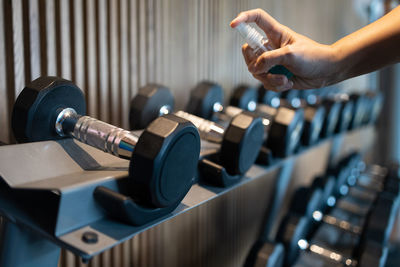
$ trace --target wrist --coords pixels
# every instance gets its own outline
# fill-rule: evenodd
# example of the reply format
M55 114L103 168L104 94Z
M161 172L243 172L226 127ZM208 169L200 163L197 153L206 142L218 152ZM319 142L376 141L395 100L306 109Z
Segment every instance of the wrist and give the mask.
M339 43L335 43L333 44L328 46L329 52L329 56L330 60L329 61L332 69L330 77L331 81L329 81L329 84L334 84L350 78L350 73L351 65L346 54L343 49Z

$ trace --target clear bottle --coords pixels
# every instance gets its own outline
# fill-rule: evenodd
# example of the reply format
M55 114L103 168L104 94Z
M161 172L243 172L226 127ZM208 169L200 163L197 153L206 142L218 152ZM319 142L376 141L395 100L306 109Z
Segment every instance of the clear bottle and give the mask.
M270 44L268 39L258 32L257 30L246 23L242 22L237 26L235 28L245 40L252 49L255 55L259 56L263 53L267 51L273 50L273 48ZM288 69L281 65L273 66L269 71L269 73L276 74L281 74L285 75L289 80L293 75Z

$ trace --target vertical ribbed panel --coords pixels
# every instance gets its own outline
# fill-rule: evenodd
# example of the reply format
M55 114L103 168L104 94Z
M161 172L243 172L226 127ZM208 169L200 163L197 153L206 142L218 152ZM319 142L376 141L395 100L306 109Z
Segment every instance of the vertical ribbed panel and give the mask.
M360 22L355 18L351 1L311 0L296 1L292 0L125 0L12 0L0 0L0 142L12 142L13 138L9 127L12 107L16 97L27 82L41 75L59 75L75 82L85 93L88 106L87 114L128 129L129 102L139 87L151 82L161 83L171 88L177 99L176 106L181 109L189 98L189 89L201 80L208 79L219 82L227 92L240 82L257 83L247 71L241 52L242 41L237 33L229 27L229 22L242 10L259 7L264 8L283 23L321 42L329 43L360 26ZM101 267L118 266L240 266L259 228L261 215L265 211L269 196L266 179L261 179L222 197L152 229L93 259L88 265L82 264L78 258L66 251L62 252L60 266L66 267L85 266Z

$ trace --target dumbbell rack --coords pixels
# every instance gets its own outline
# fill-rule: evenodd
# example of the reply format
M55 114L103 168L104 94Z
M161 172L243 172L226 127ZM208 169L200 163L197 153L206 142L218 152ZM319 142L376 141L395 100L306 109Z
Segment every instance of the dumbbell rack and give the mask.
M10 250L6 260L12 261L15 256L21 259L34 256L40 259L38 266L52 266L59 258L59 246L71 251L79 256L85 261L151 228L178 225L184 225L180 221L208 209L207 215L214 214L222 227L229 228L229 219L218 216L232 198L243 192L258 190L256 196L243 196L243 198L256 199L260 204L245 218L241 218L241 225L246 225L246 237L235 242L235 257L220 259L227 266L241 265L253 242L260 233L260 229L264 229L264 235L274 235L281 216L285 213L290 195L298 186L309 183L314 176L323 172L329 162L333 162L346 152L356 149L364 153L370 151L375 138L375 127L367 126L362 128L327 139L312 147L303 149L296 155L277 161L269 167L253 166L240 182L228 188L224 188L195 184L177 209L170 214L145 225L138 227L125 224L108 217L95 202L92 195L95 188L100 185L115 189L122 185L128 172L128 161L119 159L72 140L52 141L0 147L0 214L18 225L17 229L24 229L15 238L31 242L17 251ZM28 163L38 167L36 173L24 173L24 168L19 165ZM45 256L40 246L31 245L33 241L45 243L52 252ZM202 154L213 152L213 145L203 141ZM93 232L98 240L93 243L91 239ZM175 229L174 233L179 233L179 229ZM30 239L25 239L28 232ZM215 239L222 235L216 234Z

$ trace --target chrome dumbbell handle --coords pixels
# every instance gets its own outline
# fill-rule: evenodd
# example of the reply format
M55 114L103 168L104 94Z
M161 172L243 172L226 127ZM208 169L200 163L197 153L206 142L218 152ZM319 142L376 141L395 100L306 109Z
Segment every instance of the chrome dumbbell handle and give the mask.
M217 124L213 122L199 117L183 111L178 111L174 113L174 114L179 117L183 118L191 122L196 126L199 131L201 138L208 141L213 142L219 143L222 142L223 136L225 132L224 128Z
M314 211L313 214L313 219L316 221L321 221L328 225L330 225L336 227L352 234L359 235L360 235L362 231L362 227L353 224L347 221L339 219L333 216L328 215L324 215L319 211Z
M56 132L61 136L69 135L84 143L97 148L103 151L125 159L130 159L134 148L138 141L139 137L133 133L87 116L78 115L74 109L66 108L60 111L57 117L55 125Z
M320 246L316 244L311 244L306 241L306 240L303 239L299 240L298 245L300 249L307 252L311 252L331 261L333 261L343 266L357 266L358 262L355 260L344 256L339 253L335 252L331 250Z

